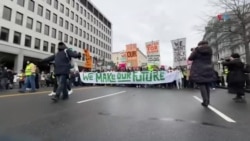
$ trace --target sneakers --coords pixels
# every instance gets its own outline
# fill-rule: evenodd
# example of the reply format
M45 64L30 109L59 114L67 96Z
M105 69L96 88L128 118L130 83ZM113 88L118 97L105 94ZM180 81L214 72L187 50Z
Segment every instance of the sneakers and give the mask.
M73 92L72 88L69 92L68 90L68 95L71 95Z
M53 96L57 94L54 92L50 92L52 93L48 94L48 96Z

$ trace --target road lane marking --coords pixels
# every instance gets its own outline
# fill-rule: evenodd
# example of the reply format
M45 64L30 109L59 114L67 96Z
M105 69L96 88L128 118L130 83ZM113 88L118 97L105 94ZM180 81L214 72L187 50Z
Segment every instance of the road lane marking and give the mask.
M87 102L96 100L104 98L113 96L122 94L126 92L127 91L121 91L119 92L110 94L98 97L93 98L80 101L76 102L79 104Z
M2 95L1 94L0 99L3 98L13 97L22 96L35 95L40 94L44 94L52 92L50 91L52 90L48 91L44 91L31 93L22 93L8 94ZM72 90L77 90L75 91L79 90L88 89L100 88L102 87L86 87L82 88L77 88Z
M208 105L208 108L214 112L222 118L228 122L232 123L236 123L236 121L231 118L218 110L210 105ZM202 100L198 97L197 96L193 96L196 100L202 103Z

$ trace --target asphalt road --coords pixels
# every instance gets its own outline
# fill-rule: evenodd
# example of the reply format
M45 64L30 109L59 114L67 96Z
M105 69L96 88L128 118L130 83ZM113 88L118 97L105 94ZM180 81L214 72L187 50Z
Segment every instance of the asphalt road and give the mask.
M110 87L82 87L74 91L69 100L53 103L47 95L48 92L40 92L33 94L14 94L0 95L0 141L249 141L250 139L250 96L248 95L247 99L248 103L236 103L232 101L233 95L227 94L226 90L216 90L212 92L211 99L211 107L207 108L202 107L198 99L200 97L199 91L193 90L172 90L164 89L142 88Z

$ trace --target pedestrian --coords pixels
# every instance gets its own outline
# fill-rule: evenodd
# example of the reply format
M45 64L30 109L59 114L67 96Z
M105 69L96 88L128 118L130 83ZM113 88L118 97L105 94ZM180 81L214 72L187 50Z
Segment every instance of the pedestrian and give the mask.
M222 62L223 65L228 67L230 70L228 74L228 78L227 83L228 81L228 87L230 87L231 91L236 94L236 97L232 99L235 100L237 102L243 102L245 101L244 97L245 95L244 88L246 79L244 66L245 66L243 62L240 59L240 55L237 53L233 53L235 54L232 54L229 60Z
M25 81L25 75L24 70L21 70L19 74L18 75L19 88L20 90L23 86Z
M68 77L70 72L71 64L71 59L74 58L81 58L81 53L78 53L74 52L66 47L66 46L63 42L59 42L58 45L58 51L56 54L49 57L43 60L42 62L50 62L55 61L55 66L54 70L57 81L58 87L56 91L56 95L51 99L55 102L57 102L59 99L62 92L63 94L63 95L62 99L64 100L68 99L67 82Z
M216 80L216 78L213 67L212 62L212 49L208 46L208 42L206 41L202 41L198 43L198 47L194 49L190 56L189 56L188 60L192 61L192 64L190 72L190 80L198 85L199 88L201 93L202 99L203 99L202 106L207 107L210 103L210 84Z
M32 63L29 61L27 61L27 65L25 69L25 84L23 86L21 90L18 91L22 93L26 92L26 89L29 88L30 85L31 91L31 92L35 92L36 91L35 82L36 70L36 66Z

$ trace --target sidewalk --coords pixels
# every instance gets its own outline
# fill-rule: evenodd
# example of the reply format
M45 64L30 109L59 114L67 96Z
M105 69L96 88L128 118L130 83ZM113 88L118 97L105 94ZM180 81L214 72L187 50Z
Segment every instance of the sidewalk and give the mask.
M20 93L19 92L19 89L15 88L15 89L8 90L0 91L0 95L16 94ZM36 92L50 91L52 91L53 87L45 87L38 89ZM29 93L29 91L26 92Z

